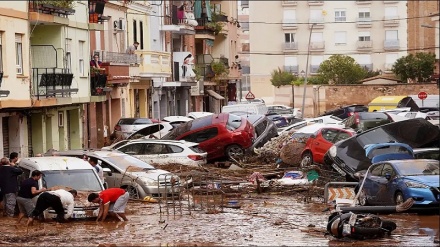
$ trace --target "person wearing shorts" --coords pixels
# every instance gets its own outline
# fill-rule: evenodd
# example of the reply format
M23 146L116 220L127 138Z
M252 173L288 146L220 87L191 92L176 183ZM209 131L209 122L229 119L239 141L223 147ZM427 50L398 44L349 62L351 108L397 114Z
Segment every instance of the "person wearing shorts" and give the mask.
M108 214L112 216L116 216L117 218L121 217L124 221L128 221L125 215L125 211L129 198L129 193L123 189L117 188L110 188L103 191L99 193L93 193L89 194L88 199L89 202L98 203L100 204L98 216L97 221L101 220L101 222L105 220Z
M26 179L22 181L18 194L17 199L17 203L19 210L18 224L19 224L24 216L31 217L32 212L35 206L32 200L32 198L41 193L47 191L44 187L39 190L38 181L42 176L42 172L38 170L34 170L31 174L31 178Z

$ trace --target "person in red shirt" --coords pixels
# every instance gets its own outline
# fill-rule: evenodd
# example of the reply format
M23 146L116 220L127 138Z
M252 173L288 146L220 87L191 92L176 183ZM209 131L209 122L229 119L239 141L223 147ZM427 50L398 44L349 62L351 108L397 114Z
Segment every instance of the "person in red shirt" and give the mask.
M125 209L129 199L129 193L123 189L117 188L110 188L103 191L99 193L93 193L89 194L88 199L89 202L98 203L100 204L99 212L98 215L97 220L98 222L101 218L101 222L105 220L108 214L112 216L121 217L124 221L128 221L125 215Z

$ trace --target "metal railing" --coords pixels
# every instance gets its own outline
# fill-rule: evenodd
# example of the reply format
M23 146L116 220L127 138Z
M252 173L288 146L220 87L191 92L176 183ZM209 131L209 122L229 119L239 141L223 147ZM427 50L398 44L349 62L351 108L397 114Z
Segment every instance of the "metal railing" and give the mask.
M388 50L395 49L399 49L400 47L399 41L398 39L396 40L385 40L384 43L384 49Z
M72 15L75 14L75 10L70 8L59 7L52 4L41 2L43 1L33 0L29 0L29 11L32 12L37 12L41 13L54 15L62 17L67 18L68 15ZM61 0L57 2L62 2L62 0Z
M91 95L93 96L106 95L104 94L108 91L106 87L107 79L107 75L105 74L95 73L91 73L90 78L90 83Z
M297 50L298 48L298 43L296 42L286 42L282 45L284 45L284 49L287 50Z
M310 42L310 50L320 50L325 49L325 43L324 41L320 41L318 42Z
M369 41L357 41L357 48L360 49L368 49L372 48L372 42L371 40Z
M296 19L283 19L283 23L282 26L285 27L292 27L297 26L297 22Z
M69 73L66 69L54 68L33 68L32 70L33 94L39 99L42 97L50 98L48 97L71 97L71 94L78 92L78 88L74 89L71 86L73 79L73 74Z
M112 63L123 64L138 64L140 63L140 59L136 54L132 54L120 53L116 52L102 51L102 62Z

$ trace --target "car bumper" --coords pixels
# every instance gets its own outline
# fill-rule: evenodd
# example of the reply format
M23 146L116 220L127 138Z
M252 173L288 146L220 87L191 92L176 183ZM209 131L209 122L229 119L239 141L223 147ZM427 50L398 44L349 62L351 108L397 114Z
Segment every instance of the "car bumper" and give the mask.
M94 218L98 216L99 207L90 207L88 208L75 208L70 218L73 219L83 219ZM57 216L56 212L52 209L50 209L44 211L44 218L47 219L52 219L57 217ZM64 212L67 213L67 211Z
M150 196L156 198L170 197L174 197L178 195L182 190L180 187L181 186L171 186L171 183L170 185L165 187L166 186L161 187L153 186L148 186L144 188L144 192L146 193L142 193L139 195L143 198L146 196Z
M440 193L435 193L435 194L428 188L407 188L404 192L404 198L413 198L415 202L414 201L414 205L420 205L418 206L425 205L427 206L432 205L439 205L440 203Z
M342 176L346 176L347 175L351 177L356 180L358 180L358 179L354 177L354 170L350 167L345 164L337 157L331 157L328 153L328 152L324 155L323 162L324 164L331 167Z

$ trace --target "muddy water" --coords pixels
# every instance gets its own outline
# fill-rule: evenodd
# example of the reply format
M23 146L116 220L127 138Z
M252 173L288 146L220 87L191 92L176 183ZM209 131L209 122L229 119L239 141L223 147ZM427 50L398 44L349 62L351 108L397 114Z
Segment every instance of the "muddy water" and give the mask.
M50 222L41 223L36 221L27 234L23 223L16 227L14 219L0 218L0 245L15 245L54 246L58 245L89 246L213 246L223 245L234 246L238 245L245 246L363 246L371 245L412 246L439 246L433 241L438 240L439 232L439 216L397 215L387 215L381 217L396 221L398 227L392 236L379 240L359 241L355 242L335 240L324 235L328 214L320 212L326 207L318 203L306 203L298 202L291 197L253 196L249 198L239 200L240 209L224 208L223 213L218 213L214 210L201 209L189 211L187 206L182 206L182 217L179 213L179 208L176 208L177 216L173 216L173 206L169 207L169 216L163 214L161 218L159 204L147 204L139 202L131 202L128 207L128 214L129 222L112 222L97 223L93 221L77 221L62 225ZM162 207L162 212L166 211L166 207Z

